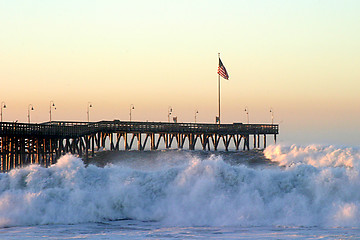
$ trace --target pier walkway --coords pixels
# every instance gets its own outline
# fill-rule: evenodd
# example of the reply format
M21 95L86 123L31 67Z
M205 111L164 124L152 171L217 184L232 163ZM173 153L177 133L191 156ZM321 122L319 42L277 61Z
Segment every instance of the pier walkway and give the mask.
M5 172L13 168L33 163L48 166L56 162L59 157L67 153L77 154L85 160L93 156L96 151L102 148L114 151L125 150L156 150L162 148L172 148L175 143L177 148L183 148L187 146L192 151L197 146L204 150L217 150L221 148L227 151L230 149L239 150L241 142L243 142L243 150L250 150L250 136L253 136L253 148L260 148L260 137L263 137L263 145L265 149L267 135L273 135L275 143L279 128L277 124L243 124L239 123L227 124L178 123L150 122L134 122L114 120L115 121L83 122L54 121L36 124L5 122L0 122L0 141L1 171Z

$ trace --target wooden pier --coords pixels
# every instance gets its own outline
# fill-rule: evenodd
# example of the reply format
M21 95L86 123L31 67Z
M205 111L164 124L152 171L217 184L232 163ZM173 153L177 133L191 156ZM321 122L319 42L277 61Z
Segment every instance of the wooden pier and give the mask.
M33 164L39 164L46 167L54 164L59 157L67 153L77 154L85 160L93 156L96 151L102 148L114 151L135 149L140 150L156 150L162 148L168 149L174 147L181 149L187 146L189 150L194 150L196 145L205 150L219 150L221 145L223 150L235 149L250 150L250 137L253 136L253 148L260 148L261 138L265 149L267 135L273 135L275 144L279 129L277 124L243 124L239 123L227 124L206 124L184 123L140 122L127 122L116 120L113 121L87 122L64 122L60 121L37 124L32 124L5 122L0 122L0 143L1 171L5 172L17 167Z

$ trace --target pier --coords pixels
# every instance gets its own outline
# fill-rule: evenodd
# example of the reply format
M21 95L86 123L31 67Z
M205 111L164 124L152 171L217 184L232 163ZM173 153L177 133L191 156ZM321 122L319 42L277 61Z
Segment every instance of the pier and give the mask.
M93 156L97 150L105 148L112 151L129 150L157 150L162 147L166 149L175 147L180 149L185 148L192 150L198 149L218 151L221 146L226 152L230 149L245 150L250 150L250 138L252 138L253 147L257 148L266 147L267 141L267 135L272 135L275 143L279 128L277 124L244 124L240 123L226 124L178 123L148 122L134 122L114 120L115 121L85 122L77 122L55 121L36 124L5 122L0 122L0 143L1 171L5 172L17 167L21 167L30 164L39 164L46 167L55 163L58 158L67 153L75 154L85 160Z

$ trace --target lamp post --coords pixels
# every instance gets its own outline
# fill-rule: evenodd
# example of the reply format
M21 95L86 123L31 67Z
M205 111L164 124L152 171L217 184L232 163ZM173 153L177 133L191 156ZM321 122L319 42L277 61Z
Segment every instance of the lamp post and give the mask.
M132 120L132 110L134 110L135 109L133 104L130 104L129 115L130 119L130 123Z
M170 122L170 116L172 113L172 108L170 105L168 108L168 122Z
M28 123L32 122L31 121L30 115L30 111L33 111L34 109L32 104L29 104L28 107L28 116L27 114L28 118Z
M245 112L247 116L247 124L249 124L249 114L248 107L245 107Z
M87 109L87 122L89 122L90 117L89 112L90 110L88 109L92 107L92 106L91 102L88 102Z
M2 100L1 105L1 123L3 120L3 109L7 108L6 107L5 101L4 103Z
M273 126L274 115L273 114L273 110L274 109L270 108L271 118L271 123Z
M55 111L56 109L56 108L54 103L55 102L51 100L50 103L49 111L50 119L50 123L52 120L52 108L53 106Z
M195 117L194 115L195 119L195 124L197 121L197 114L199 113L197 109L195 112Z

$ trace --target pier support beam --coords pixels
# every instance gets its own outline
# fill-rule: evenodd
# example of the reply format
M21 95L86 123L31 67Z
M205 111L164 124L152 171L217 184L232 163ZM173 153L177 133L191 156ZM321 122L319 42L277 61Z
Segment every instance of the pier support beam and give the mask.
M254 146L252 147L256 148L256 134L254 134L253 138L253 142Z
M263 138L264 136L264 150L267 146L266 139L266 134L264 134Z
M141 133L137 133L136 136L137 134L138 144L138 149L139 151L143 150L142 147L141 140L142 136L141 138Z

